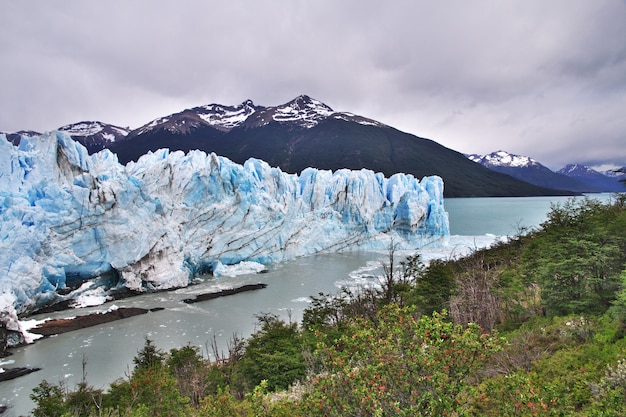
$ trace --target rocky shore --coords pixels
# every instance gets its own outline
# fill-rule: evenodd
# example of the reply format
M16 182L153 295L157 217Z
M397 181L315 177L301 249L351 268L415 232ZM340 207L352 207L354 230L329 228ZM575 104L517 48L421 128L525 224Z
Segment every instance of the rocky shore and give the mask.
M215 292L211 292L198 295L195 297L182 300L184 302L188 304L209 300L217 298L255 290L267 288L267 284L261 283L256 284L249 284L238 287L237 288L227 289Z
M4 369L4 371L0 373L0 382L9 380L17 378L37 371L41 369L37 367L30 368L26 367L16 367L14 368L10 368Z

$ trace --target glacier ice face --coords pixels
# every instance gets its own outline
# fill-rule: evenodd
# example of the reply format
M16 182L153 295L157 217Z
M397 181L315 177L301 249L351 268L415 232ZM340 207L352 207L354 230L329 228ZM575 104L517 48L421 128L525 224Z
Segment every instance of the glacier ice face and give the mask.
M426 177L419 181L411 175L397 174L389 178L368 170L333 172L308 168L298 175L285 173L259 160L251 159L241 166L225 158L197 151L186 153L163 150L145 155L137 162L122 166L108 149L92 155L65 133L56 131L32 138L23 137L17 148L0 136L0 298L2 311L13 309L19 313L27 313L50 302L104 294L97 288L147 291L187 286L197 274L242 262L270 263L319 252L361 249L378 250L387 248L392 240L400 249L414 249L449 236L448 218L443 205L443 181L438 177Z

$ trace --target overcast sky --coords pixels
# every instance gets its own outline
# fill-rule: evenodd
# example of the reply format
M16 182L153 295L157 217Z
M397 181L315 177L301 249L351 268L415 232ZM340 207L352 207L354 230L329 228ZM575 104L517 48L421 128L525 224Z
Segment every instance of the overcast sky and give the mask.
M30 0L18 1L0 0L0 131L51 130L72 122L92 120L136 128L154 119L191 107L211 103L234 105L248 99L265 106L279 105L305 93L340 111L354 112L466 153L486 153L499 150L530 156L555 170L570 162L626 165L626 0L391 0L267 0L259 1L153 0Z

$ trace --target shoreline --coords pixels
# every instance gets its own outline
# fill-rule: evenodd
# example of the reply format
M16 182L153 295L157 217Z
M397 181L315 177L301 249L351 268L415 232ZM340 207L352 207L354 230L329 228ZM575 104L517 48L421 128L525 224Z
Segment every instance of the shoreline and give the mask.
M157 312L165 309L161 307L149 308L127 307L108 310L105 312L100 312L92 313L65 319L54 319L46 320L38 324L34 327L28 330L29 333L38 335L44 338L66 333L132 317L153 312ZM188 304L206 301L222 297L238 294L244 292L257 290L267 288L268 284L258 283L256 284L249 284L224 290L208 292L200 294L195 297L182 300L181 301ZM4 368L4 372L0 372L0 382L17 378L39 370L42 368L14 367L12 368ZM65 308L57 311L69 310L69 308ZM26 343L19 346L26 346L31 343ZM36 343L38 339L31 342Z

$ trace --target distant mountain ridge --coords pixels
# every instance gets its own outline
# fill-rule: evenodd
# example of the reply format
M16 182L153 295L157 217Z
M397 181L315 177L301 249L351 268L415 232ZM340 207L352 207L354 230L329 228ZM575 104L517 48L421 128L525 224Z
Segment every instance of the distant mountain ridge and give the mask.
M58 130L66 132L76 140L85 146L90 153L94 153L106 148L111 144L125 139L129 133L130 129L117 126L96 121L86 121L72 124L61 127Z
M220 131L227 132L233 128L238 126L243 122L253 113L263 108L255 105L251 100L246 100L241 105L235 106L226 106L217 104L195 107L191 109L187 109L169 116L158 118L139 128L131 132L130 138L146 134L150 134L160 130L166 130L174 134L188 134L193 130L205 125L210 126Z
M572 191L562 191L534 185L484 167L470 160L460 153L445 147L432 140L405 133L377 121L346 112L337 112L322 102L304 94L282 105L265 107L256 105L250 99L236 106L213 104L196 107L156 119L130 132L117 126L101 124L102 130L92 122L84 122L65 130L92 152L105 147L116 153L120 162L125 164L149 152L164 148L186 152L195 149L227 157L238 164L252 158L262 159L272 166L280 167L284 172L297 173L308 167L335 171L343 168L360 170L364 168L390 176L399 172L411 174L418 178L434 175L444 178L445 197L524 196L572 194ZM97 132L90 136L80 133Z
M97 121L83 121L81 122L69 124L58 128L57 130L66 132L76 141L85 146L90 154L109 147L113 142L124 140L129 133L130 129L117 126ZM42 135L40 132L30 131L18 131L18 132L6 134L9 141L15 145L19 144L22 136L30 137Z
M192 130L208 126L223 132L228 132L235 128L259 128L273 122L289 124L293 127L310 128L314 127L329 117L350 121L366 125L385 126L373 120L347 113L335 112L327 105L306 95L302 95L289 102L279 106L269 107L255 105L252 100L246 100L238 106L229 106L218 104L212 104L191 108L178 113L156 119L141 127L131 132L129 139L134 137L153 133L162 130L166 130L174 134L189 134Z
M602 173L584 165L578 164L568 164L557 172L580 181L607 192L615 192L626 191L623 181L626 180L626 174L621 174L614 171L610 171ZM624 166L621 169L626 171Z
M11 133L7 133L1 132L0 133L4 133L9 141L10 142L15 145L19 145L22 136L29 137L39 136L42 134L39 132L28 130L22 130L15 132Z
M495 171L507 174L523 181L539 186L577 192L601 192L624 191L624 187L618 180L624 177L617 174L610 176L594 170L586 166L571 164L556 172L551 170L530 157L513 154L501 150L484 155L474 154L466 155L469 159Z

